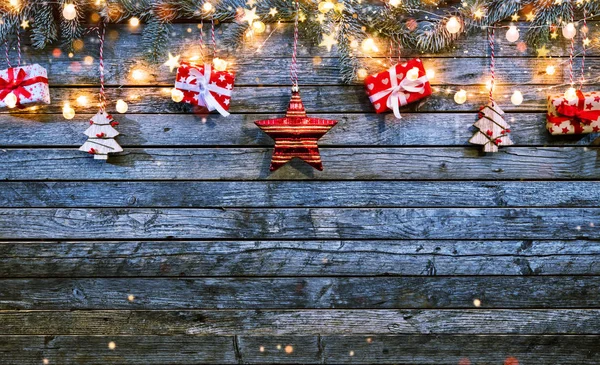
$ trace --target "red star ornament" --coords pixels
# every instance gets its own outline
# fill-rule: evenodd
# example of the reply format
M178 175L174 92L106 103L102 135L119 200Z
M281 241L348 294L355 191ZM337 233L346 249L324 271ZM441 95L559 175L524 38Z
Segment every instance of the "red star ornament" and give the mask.
M318 170L322 171L323 167L317 143L318 140L337 124L337 121L318 118L310 118L306 116L306 112L298 91L293 89L291 98L286 117L256 121L255 124L268 135L275 140L275 145L270 167L270 171L274 171L284 165L295 157L301 159Z

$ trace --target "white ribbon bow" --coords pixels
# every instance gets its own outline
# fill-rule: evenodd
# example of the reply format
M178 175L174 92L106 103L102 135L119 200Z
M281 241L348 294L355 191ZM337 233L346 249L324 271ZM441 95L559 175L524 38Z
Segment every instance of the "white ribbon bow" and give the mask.
M178 89L196 92L198 93L198 106L205 106L209 111L216 110L223 116L229 116L229 114L217 101L211 93L211 91L221 95L230 97L232 93L231 90L217 86L215 83L210 83L211 71L211 65L207 63L204 66L204 75L197 68L190 68L189 75L187 79L184 82L176 81L175 86ZM196 83L192 84L195 79Z
M399 84L396 72L396 67L394 64L388 71L391 84L389 88L381 91L369 97L372 103L385 97L389 94L391 94L387 100L386 106L390 109L392 109L396 118L401 119L402 117L399 111L400 107L405 105L409 102L405 93L403 92L418 93L423 93L428 79L426 75L420 77L415 80L409 80L406 76Z

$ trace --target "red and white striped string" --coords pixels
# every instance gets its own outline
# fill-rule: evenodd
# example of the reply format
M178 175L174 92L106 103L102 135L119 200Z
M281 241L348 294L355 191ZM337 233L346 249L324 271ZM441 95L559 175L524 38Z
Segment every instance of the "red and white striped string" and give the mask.
M389 46L389 64L392 65L394 64L393 60L394 56L394 49L397 47L394 47L394 43L393 37L390 37ZM398 63L402 62L401 61L402 48L400 43L399 41L397 45L398 59ZM384 5L387 10L391 13L392 9L389 3L389 2L384 0Z
M17 67L20 67L22 58L21 53L21 43L20 30L18 26L16 31L17 45L18 63ZM10 61L10 55L9 44L8 39L5 39L4 43L5 47L5 53L6 61L8 68L12 68Z
M293 87L296 88L298 87L297 61L297 54L298 32L299 14L300 8L298 0L295 0L295 4L296 10L294 26L294 36L293 47L292 62L290 68L290 76Z
M216 42L215 31L214 16L214 12L212 16L211 14L211 34L212 42L213 50L212 48L213 54L212 55L213 59L216 58Z
M581 90L585 81L585 64L586 50L586 46L584 42L583 44L582 58L581 67L581 71L580 84L579 89ZM583 13L583 29L587 29L587 12L584 8ZM587 38L587 33L581 32L582 33L582 37L583 39ZM589 28L588 31L589 33Z
M489 98L490 102L494 102L493 96L493 92L495 80L495 28L492 27L490 32L490 28L488 28L488 37L490 49L490 69L491 77L490 81Z

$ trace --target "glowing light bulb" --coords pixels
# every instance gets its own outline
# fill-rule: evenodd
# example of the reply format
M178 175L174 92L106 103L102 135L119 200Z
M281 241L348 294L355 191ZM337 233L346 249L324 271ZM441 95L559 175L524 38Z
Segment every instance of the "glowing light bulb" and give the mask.
M18 9L20 6L20 1L18 0L9 0L9 2L10 6L11 6L16 9Z
M554 75L556 70L555 67L555 66L550 65L546 67L546 73L549 75Z
M184 96L183 92L180 90L173 88L171 91L171 96L172 100L176 102L180 102L183 100Z
M77 14L76 9L74 4L65 4L63 8L63 13L62 11L63 17L67 20L72 20L76 18Z
M213 5L209 2L205 2L203 5L203 10L206 12L211 12L213 9Z
M64 118L68 120L73 119L75 115L75 112L73 108L67 103L63 106L62 113Z
M368 39L364 39L361 44L361 47L364 52L375 52L379 50L375 44L375 41L371 38L366 38Z
M564 96L568 101L576 100L577 98L576 88L571 87L565 91Z
M88 100L87 96L83 95L80 95L76 100L79 105L84 107L87 106L88 102Z
M143 70L139 69L136 69L132 71L132 78L137 81L140 81L144 79L146 74Z
M389 0L389 5L393 7L396 7L400 5L401 4L401 0Z
M488 80L485 85L485 86L488 91L492 89L493 87L492 80Z
M366 69L362 68L357 70L357 77L362 80L362 79L366 78L368 74Z
M464 90L462 89L455 93L454 97L454 101L458 104L463 104L466 102L467 98L467 92Z
M124 100L120 99L116 101L116 111L119 113L126 113L128 109L128 105Z
M130 18L129 23L132 27L136 27L139 26L140 22L139 18L135 17L131 17L133 18Z
M458 19L458 18L453 16L453 17L450 18L446 24L446 28L449 33L451 34L455 34L459 32L461 28L461 25Z
M516 42L519 38L520 35L517 27L513 25L512 24L509 28L509 29L506 34L506 39L510 42Z
M12 92L11 92L4 98L4 102L8 108L12 108L11 109L16 107L18 100L17 96Z
M258 34L260 34L264 32L266 28L266 25L261 21L254 21L252 25L255 33Z
M408 71L407 70L406 76L408 80L413 81L417 80L419 76L419 70L417 67L413 67L413 68Z
M213 58L213 63L215 70L220 71L226 71L226 70L228 66L228 62L224 60L219 58L215 58L214 60Z
M515 105L519 105L522 104L523 100L523 96L521 92L517 90L512 94L511 98L511 102Z
M572 23L567 23L562 29L562 33L565 38L570 39L574 38L577 32L577 31L574 24Z
M331 2L327 1L323 1L318 4L318 10L322 13L326 13L335 7L335 5Z
M435 70L431 69L426 69L426 75L428 79L428 80L432 80L435 76Z

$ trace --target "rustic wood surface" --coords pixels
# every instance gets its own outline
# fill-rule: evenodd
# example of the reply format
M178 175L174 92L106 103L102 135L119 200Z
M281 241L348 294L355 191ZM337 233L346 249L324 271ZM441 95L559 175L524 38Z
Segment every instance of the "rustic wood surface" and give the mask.
M361 82L342 86L337 53L299 41L301 95L309 114L340 121L320 142L325 171L318 172L296 160L272 174L268 169L274 142L254 125L255 120L281 116L289 104L291 24L278 25L259 53L257 49L270 33L247 40L241 50L221 50L237 75L229 119L171 102L169 92L175 77L166 67L143 61L140 29L110 25L105 56L108 100L125 99L129 105L128 114L111 113L120 122L118 142L126 149L103 164L76 150L85 141L84 131L97 108L94 101L98 91L96 39L85 36L85 47L72 56L31 49L25 36L24 60L48 68L53 104L0 113L0 365L78 364L147 364L332 363L441 365L494 364L600 364L600 164L597 134L582 136L550 136L545 129L547 93L563 93L568 77L568 43L558 40L547 46L553 58L536 58L536 52L498 38L496 99L506 112L515 146L487 156L468 143L480 105L487 103L488 51L483 31L458 40L455 47L438 55L420 54L426 68L435 69L434 94L425 100L402 108L403 120L389 114L374 114ZM167 51L187 59L198 54L198 23L175 24ZM357 50L369 74L387 68L386 45L380 44L381 51L366 55ZM588 51L586 73L594 78L600 68L600 54L595 46ZM73 120L65 120L60 111L68 100L78 113ZM457 89L468 90L468 101L460 106L452 100ZM515 89L525 92L523 105L513 106L509 98ZM230 23L217 27L217 37L231 30ZM556 65L556 75L545 74L547 65ZM139 81L132 78L134 69L145 72ZM86 106L76 103L79 95L89 98ZM589 84L584 90L600 90L600 84ZM589 22L594 35L600 23ZM406 58L419 55L405 49Z

